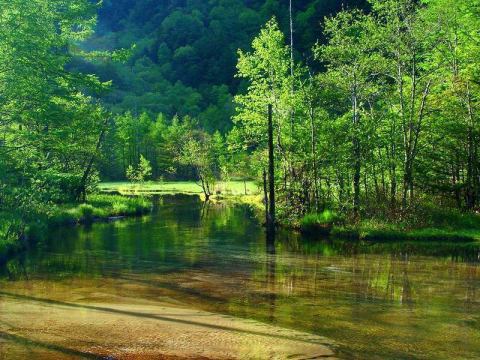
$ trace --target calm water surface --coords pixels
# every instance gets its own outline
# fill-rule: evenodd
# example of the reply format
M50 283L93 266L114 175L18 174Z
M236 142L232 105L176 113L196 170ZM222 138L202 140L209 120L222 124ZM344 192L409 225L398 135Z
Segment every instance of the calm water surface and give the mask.
M43 298L55 297L55 290L79 280L86 291L95 294L95 289L108 281L134 287L135 296L150 300L182 304L194 308L252 319L329 337L337 344L339 356L345 358L471 359L480 358L480 244L411 244L388 243L374 244L344 241L311 240L289 233L278 233L274 246L268 246L262 229L249 206L221 204L203 204L196 198L162 197L153 215L142 218L95 224L89 227L63 228L51 233L40 246L9 262L0 274L0 289L22 288L22 293ZM128 286L119 287L108 291L127 292Z

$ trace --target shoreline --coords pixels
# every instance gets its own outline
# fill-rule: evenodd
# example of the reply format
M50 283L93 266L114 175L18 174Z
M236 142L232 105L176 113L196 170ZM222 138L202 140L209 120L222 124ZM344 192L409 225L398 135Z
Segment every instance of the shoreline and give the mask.
M22 232L16 235L16 239L7 239L0 244L0 265L4 264L10 259L24 251L30 246L41 240L45 233L52 228L64 226L69 226L88 225L97 222L107 222L119 220L132 217L137 217L146 215L151 212L153 205L152 201L144 197L139 197L135 198L118 195L93 194L85 203L73 204L65 204L59 205L49 214L39 214L35 222L27 223Z
M151 212L154 203L147 196L164 195L172 195L197 196L203 201L202 193L177 190L173 191L156 191L140 190L131 185L130 190L136 190L127 192L112 188L107 189L100 187L100 193L91 195L86 203L58 205L50 215L40 215L35 223L28 224L17 240L6 240L0 247L0 264L4 264L9 259L24 251L28 245L37 241L47 229L52 227L86 225L96 222L107 222L145 215ZM376 221L366 220L356 223L350 223L344 220L340 222L314 220L309 223L303 224L301 218L294 222L280 221L277 226L288 231L293 231L314 239L336 239L377 243L388 242L413 242L417 241L461 243L480 242L480 230L473 228L448 228L437 226L421 227L410 229L402 229L400 225L386 221ZM209 201L216 202L226 202L249 205L254 209L261 224L264 210L260 194L253 192L247 195L231 192L213 194ZM465 216L479 217L477 215L465 214ZM313 214L318 218L322 214ZM122 182L118 186L125 186ZM175 185L168 182L169 186Z
M348 240L357 241L382 242L403 242L420 241L443 242L480 242L480 229L464 228L455 229L438 226L428 226L409 229L402 229L399 224L376 220L380 223L373 223L372 219L366 219L357 224L346 221L340 223L314 224L312 229L304 228L301 224L302 219L298 219L294 222L280 221L277 226L286 230L298 232L310 237ZM252 206L257 213L257 217L263 226L264 208L261 193L251 193L247 195L237 193L222 193L212 195L209 201L220 202L227 202ZM111 193L117 191L118 194L129 195L141 194L152 195L174 195L197 196L204 200L203 194L198 192L180 191L169 191L136 189L136 191L126 192L124 183L118 183L119 188L115 190L111 184L103 193ZM165 183L170 187L175 183ZM157 184L149 184L154 188ZM130 190L134 189L133 185Z

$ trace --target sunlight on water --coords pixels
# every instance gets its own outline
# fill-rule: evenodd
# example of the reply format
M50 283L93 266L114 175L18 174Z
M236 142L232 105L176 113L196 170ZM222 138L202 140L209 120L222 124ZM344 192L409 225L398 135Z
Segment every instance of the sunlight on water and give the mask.
M310 240L293 233L279 233L274 247L267 247L263 231L249 207L223 204L203 204L195 198L163 198L153 216L110 223L99 223L90 227L64 228L54 231L40 246L9 262L2 272L0 303L13 295L63 302L80 302L97 306L114 301L125 306L160 303L255 320L331 339L338 356L364 358L480 358L480 277L479 264L480 244L411 244L388 243L372 244L343 241ZM35 352L35 345L4 338L12 354L20 354L28 348ZM45 349L44 357L56 349ZM80 355L73 353L64 357Z

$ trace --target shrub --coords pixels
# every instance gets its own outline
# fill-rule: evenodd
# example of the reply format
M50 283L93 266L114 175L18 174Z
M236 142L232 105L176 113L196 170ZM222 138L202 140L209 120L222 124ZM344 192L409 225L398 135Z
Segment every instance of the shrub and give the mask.
M80 219L86 222L92 222L94 218L95 209L92 205L88 204L81 204L79 207L79 209Z
M307 232L330 232L333 225L343 222L343 217L333 211L327 209L321 213L316 213L308 214L303 217L300 222L300 227L302 231Z
M113 211L112 211L114 216L115 214L116 216L121 215L128 213L128 206L125 202L115 201L112 206Z

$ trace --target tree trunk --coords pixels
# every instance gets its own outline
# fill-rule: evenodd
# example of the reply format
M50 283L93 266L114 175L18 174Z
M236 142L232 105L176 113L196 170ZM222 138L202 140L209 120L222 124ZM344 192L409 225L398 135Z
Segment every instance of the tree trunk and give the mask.
M345 181L343 176L344 175L340 173L338 174L339 192L339 196L338 194L339 200L343 207L345 200ZM329 195L330 195L330 191L331 187L330 188L330 183L328 182Z
M294 50L293 27L293 15L292 0L290 0L289 3L289 14L290 36L290 74L292 82L291 93L292 99L294 96L294 91L295 91L293 78L294 80ZM291 116L291 128L292 136L294 131L295 113L295 109L293 108L292 107L290 116Z
M414 163L418 150L418 143L422 127L423 120L427 102L427 98L430 92L431 80L426 84L422 97L417 120L415 122L415 99L417 83L415 75L412 80L411 111L407 127L404 126L404 150L405 154L404 173L404 185L402 201L402 207L406 209L408 197L412 204L414 197L414 180L413 176L414 168Z
M269 164L268 168L269 194L269 211L268 222L267 226L269 231L274 231L275 227L275 206L276 208L275 199L275 180L274 157L274 153L273 130L273 109L271 103L268 107L268 142Z
M390 202L392 209L396 206L397 188L397 184L396 161L396 152L397 154L395 139L396 127L394 123L392 131L392 136L390 148L389 170L390 172Z
M77 201L86 201L86 183L89 177L92 170L95 159L99 151L104 138L106 132L109 119L107 117L103 124L103 126L98 138L95 150L91 156L85 169L80 183L75 194Z
M210 198L210 191L208 186L208 182L206 181L202 175L199 176L201 183L202 189L204 193L206 203L207 202L208 202Z
M266 224L268 227L269 219L269 206L268 193L267 174L266 170L264 168L263 173L263 184L264 200L265 210Z
M409 191L414 188L412 183L411 185L412 179L412 173L411 160L409 154L406 154L405 157L404 173L403 182L402 209L407 209ZM412 198L412 195L410 195L410 198Z
M314 117L314 112L313 105L310 105L310 115L311 137L311 151L313 171L314 181L314 198L315 210L319 212L319 196L318 175L317 159L316 150L316 132L314 120L315 116Z
M452 166L452 184L456 203L458 208L461 209L462 205L461 198L461 193L458 185L459 181L459 168L458 163L453 163ZM457 159L458 162L458 153L456 157Z

